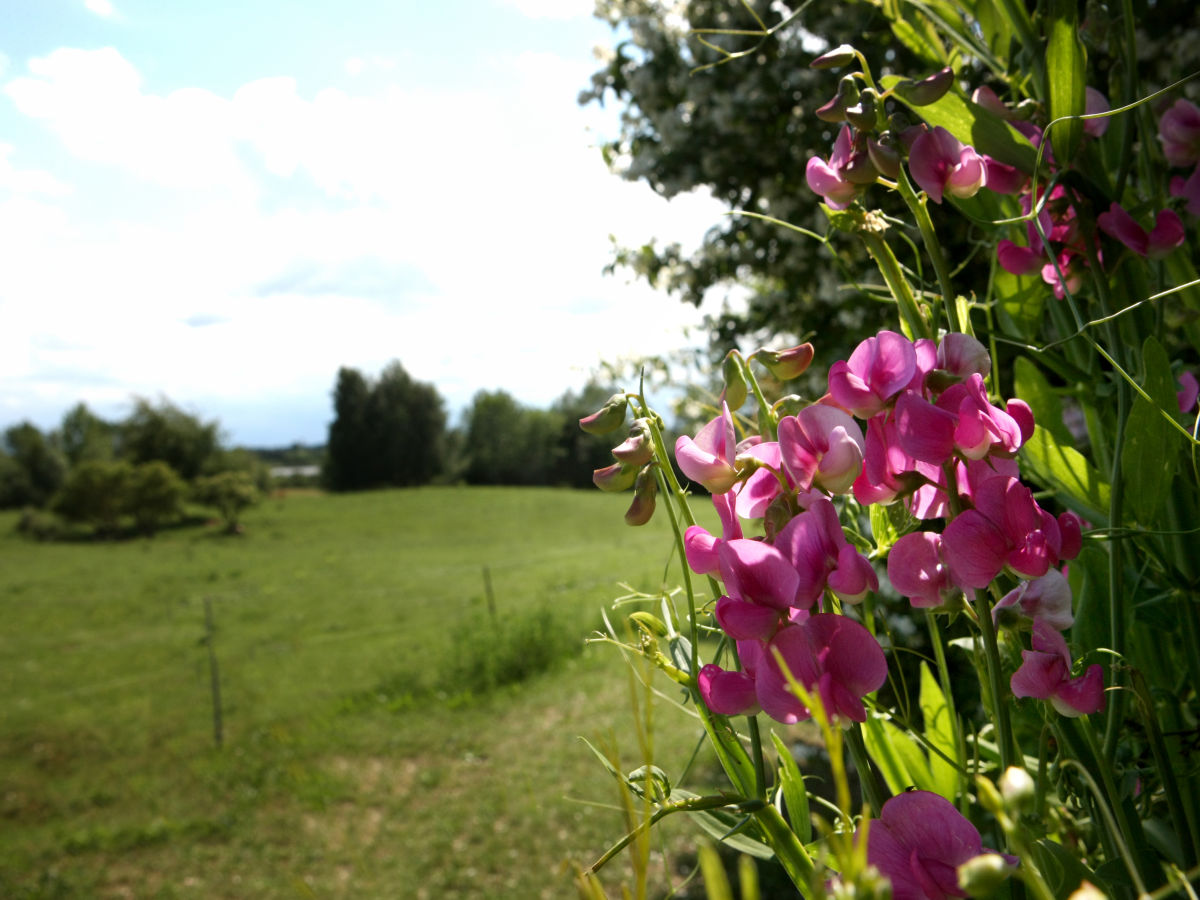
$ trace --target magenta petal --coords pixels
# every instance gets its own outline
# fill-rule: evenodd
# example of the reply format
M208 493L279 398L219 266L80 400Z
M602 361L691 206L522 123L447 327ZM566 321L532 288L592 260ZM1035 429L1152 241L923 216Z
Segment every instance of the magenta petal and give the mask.
M828 586L843 600L850 603L859 603L868 592L878 590L878 577L867 559L858 552L854 546L847 544L839 550L836 567L828 576Z
M961 588L985 589L1005 565L1006 548L1003 536L991 521L977 510L967 510L952 520L943 531L943 555L950 573L952 583Z
M1099 664L1090 665L1085 674L1062 684L1050 700L1059 713L1071 717L1086 714L1093 714L1102 711L1106 704L1104 689L1102 668Z
M1029 248L1017 245L1006 239L1000 241L997 246L998 262L1007 272L1017 275L1027 275L1037 271L1042 267L1045 257L1040 253Z
M949 148L951 152L944 152L939 132L949 133L939 127L919 135L914 142L909 154L909 170L913 180L936 203L941 203L948 170L957 160L959 147Z
M1025 401L1016 398L1006 401L1006 412L1017 423L1020 433L1022 445L1030 440L1036 427L1032 410Z
M756 693L755 680L743 672L726 671L715 665L709 664L701 668L697 678L697 684L702 698L709 709L719 714L728 716L754 713L758 711L758 702Z
M1147 256L1151 259L1161 259L1167 256L1176 248L1182 245L1185 239L1184 228L1178 215L1172 210L1164 209L1158 213L1155 226L1149 234L1147 244Z
M1101 229L1110 236L1115 238L1140 255L1147 256L1148 236L1144 229L1117 203L1113 202L1108 211L1099 215L1097 221Z
M942 592L948 587L948 574L941 560L940 552L942 539L940 535L932 532L916 532L901 537L891 548L887 563L889 580L897 591L908 598L914 607L937 607L943 604Z
M736 597L780 609L790 606L794 601L800 577L791 563L775 547L759 541L741 539L721 543L717 550L721 576L730 594Z
M685 531L684 540L685 555L690 568L695 572L702 575L716 573L719 567L717 552L718 539L701 526L691 526Z
M1080 519L1075 513L1068 511L1059 515L1057 522L1060 530L1061 540L1058 556L1060 560L1071 560L1077 557L1082 547L1082 525Z
M714 610L714 615L722 630L737 641L758 640L770 640L779 626L780 614L778 610L755 603L724 596L718 600Z
M885 802L880 813L880 822L902 846L911 852L915 850L921 859L956 867L982 853L982 841L978 831L955 807L952 803L939 795L926 791L910 791L898 795Z
M860 376L851 370L847 361L838 360L830 368L828 374L828 384L831 397L840 406L863 418L868 418L880 411L883 407L883 403Z
M1090 86L1086 88L1085 114L1089 115L1108 112L1111 107L1106 97L1099 91ZM1104 134L1108 126L1109 119L1105 117L1096 119L1084 120L1083 126L1085 133L1097 138Z
M954 449L957 420L955 414L939 408L913 392L904 392L896 401L895 418L900 444L905 453L915 459L939 465L949 459Z
M1192 372L1184 370L1179 377L1177 382L1180 389L1176 395L1180 412L1186 414L1190 412L1200 396L1200 382Z
M859 698L880 688L887 679L887 665L885 655L876 638L861 624L842 615L824 613L811 616L805 626L814 645L828 647L828 652L824 657L824 668L848 691Z

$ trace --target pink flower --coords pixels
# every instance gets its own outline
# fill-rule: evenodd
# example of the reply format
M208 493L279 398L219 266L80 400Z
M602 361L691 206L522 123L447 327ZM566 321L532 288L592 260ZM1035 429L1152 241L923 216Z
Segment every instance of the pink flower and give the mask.
M1181 413L1187 414L1195 407L1200 391L1200 386L1195 375L1189 371L1183 371L1177 380L1181 389L1177 393L1177 401Z
M1162 259L1184 242L1185 232L1178 216L1173 210L1163 210L1158 213L1154 229L1148 233L1115 201L1108 211L1098 216L1098 224L1105 233L1115 238L1140 255L1152 259Z
M944 192L956 197L965 198L973 196L986 183L987 171L983 160L974 149L961 143L943 127L939 126L922 134L914 142L909 155L909 168L914 180L936 203L941 203Z
M679 467L688 478L701 484L712 493L720 494L729 491L738 478L733 465L737 450L732 418L727 405L722 403L722 414L706 424L696 436L694 440L686 435L679 437L675 445L676 461Z
M746 671L726 671L715 665L709 664L702 667L697 678L698 689L705 704L709 709L721 715L753 715L760 711L756 693L755 679Z
M833 406L814 404L803 409L795 416L787 416L780 420L778 428L782 463L792 483L805 491L815 486L831 493L847 493L861 471L864 452L864 442L860 428L850 415Z
M979 832L947 799L928 791L909 791L892 797L884 803L878 820L871 821L867 830L867 861L890 880L893 900L943 900L967 895L958 886L958 867L985 852Z
M820 497L813 500L808 509L793 518L777 535L775 545L794 567L799 577L796 593L795 606L809 608L821 597L827 587L833 590L844 600L852 603L861 600L867 592L878 589L878 578L870 564L846 539L833 504L827 499Z
M998 242L997 249L998 260L1002 268L1012 274L1019 275L1027 275L1040 270L1045 261L1045 255L1028 247L1023 247L1006 238Z
M936 533L923 531L904 535L891 548L888 559L888 576L896 590L909 599L913 607L926 608L941 606L960 592L950 582L948 571L942 559L942 536Z
M789 483L782 471L782 460L779 443L775 441L764 441L745 449L735 461L739 467L752 464L755 468L748 478L734 487L737 516L748 519L761 518L770 504L782 491L785 483Z
M995 604L992 611L993 621L998 621L1005 609L1015 609L1023 616L1036 621L1042 621L1059 631L1069 628L1075 623L1071 607L1072 599L1070 588L1064 575L1057 569L1050 569L1044 576L1030 581L1024 581Z
M788 724L811 717L811 712L793 693L775 655L777 650L792 678L819 696L826 713L833 720L864 722L867 716L861 697L881 687L887 676L886 659L876 639L859 623L845 616L825 613L814 615L803 622L784 626L764 648L762 661L755 675L757 699L764 712L778 721Z
M1171 179L1169 189L1172 197L1181 197L1186 200L1185 211L1192 216L1200 216L1200 165L1198 165L1186 180L1180 176L1176 176Z
M1086 90L1085 114L1089 115L1106 112L1111 109L1109 102L1103 93L1089 86ZM1106 117L1094 119L1086 119L1083 123L1084 132L1094 137L1100 137L1107 130L1109 119Z
M1070 717L1099 712L1105 708L1102 667L1098 664L1090 665L1083 675L1072 678L1070 653L1063 635L1045 620L1034 620L1032 650L1022 651L1022 664L1011 678L1010 685L1014 696L1021 698L1030 697L1049 700L1060 714Z
M834 144L833 152L828 162L818 157L809 158L806 169L806 180L811 190L825 198L826 205L836 210L846 209L855 198L861 187L848 180L846 170L852 156L852 141L849 127L843 125Z
M740 539L720 542L717 548L720 575L729 594L739 599L778 609L786 609L793 605L806 605L795 603L800 577L790 561L775 547L760 541Z
M698 574L713 574L719 570L718 547L722 542L742 538L743 534L734 506L735 500L731 493L712 495L712 500L723 526L723 537L718 539L701 526L690 526L685 532L684 538L685 554L690 568Z
M867 419L881 411L892 397L906 388L917 372L917 355L912 342L899 334L886 330L861 342L846 361L837 361L830 368L828 375L829 391L834 402L861 418Z
M1057 256L1057 265L1053 262L1045 263L1041 269L1041 276L1044 282L1052 286L1056 298L1062 300L1068 292L1074 294L1078 292L1083 282L1083 272L1084 264L1078 255L1069 251L1064 251Z
M952 332L945 335L937 348L937 369L949 372L962 378L966 378L973 374L987 376L991 368L991 359L986 347L973 336L957 332Z
M1181 97L1162 116L1159 123L1159 138L1169 165L1183 167L1200 163L1200 108Z
M937 404L939 408L955 414L956 424L953 435L954 446L964 456L971 459L981 459L993 451L1009 455L1015 454L1024 441L1022 425L1013 416L988 402L982 376L973 373L963 382L949 387L939 396Z

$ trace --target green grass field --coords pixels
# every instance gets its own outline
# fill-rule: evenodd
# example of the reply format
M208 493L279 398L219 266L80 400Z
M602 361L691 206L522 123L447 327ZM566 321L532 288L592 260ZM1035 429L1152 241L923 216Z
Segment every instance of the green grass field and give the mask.
M592 861L622 830L612 779L579 739L618 743L627 770L641 764L633 729L628 668L611 646L580 647L624 582L658 591L671 542L665 516L638 530L623 524L624 499L596 493L532 489L443 488L335 496L295 494L268 500L245 517L245 535L225 538L218 526L182 528L127 542L31 543L13 534L14 515L0 516L0 743L0 897L573 897L572 867ZM665 702L655 706L656 761L684 763L699 731L694 722ZM223 716L223 747L215 747L205 600L213 611ZM698 833L682 822L665 829L658 884ZM495 615L486 600L484 567L493 585ZM628 877L628 864L618 859L611 878Z

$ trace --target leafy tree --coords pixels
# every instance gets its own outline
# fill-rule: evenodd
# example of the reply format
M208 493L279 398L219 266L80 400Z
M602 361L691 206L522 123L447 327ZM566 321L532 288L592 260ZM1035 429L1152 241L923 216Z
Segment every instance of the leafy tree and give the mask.
M70 521L92 524L98 533L114 534L118 531L120 515L127 509L129 491L134 475L133 466L126 460L93 460L84 461L73 467L53 501L52 509Z
M36 426L26 422L6 429L3 440L6 462L0 465L0 507L9 508L24 506L44 506L61 486L66 474L66 461L62 455Z
M80 402L70 409L64 416L55 437L59 447L72 467L87 459L112 459L115 454L119 427L96 416L84 403Z
M180 476L167 464L159 459L133 467L127 484L123 510L133 516L137 526L143 533L152 534L163 522L178 517L182 511L182 505L187 493L187 486Z
M220 449L218 422L205 422L164 399L155 404L143 398L138 398L129 417L120 424L120 447L122 456L135 464L158 460L165 462L186 480L191 481L201 474L209 460Z
M260 501L261 495L249 474L241 471L227 471L199 478L194 485L193 495L198 503L216 508L225 524L227 532L232 534L240 531L240 517L243 511Z
M557 445L563 424L562 413L525 408L505 391L479 391L466 412L463 451L466 460L465 479L471 484L496 484L525 485L550 483L556 468Z
M324 474L327 485L333 490L353 490L384 486L407 486L427 483L443 470L443 448L446 420L442 399L434 386L413 380L399 362L391 362L373 384L355 369L340 368L334 390L334 420L329 427L328 452Z

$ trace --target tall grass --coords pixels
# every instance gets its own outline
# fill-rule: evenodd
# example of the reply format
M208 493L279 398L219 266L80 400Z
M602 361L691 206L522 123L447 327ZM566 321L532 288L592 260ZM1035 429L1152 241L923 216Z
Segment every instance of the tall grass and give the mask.
M619 592L616 573L645 590L659 589L669 546L663 523L625 529L620 501L608 496L568 491L446 488L272 499L245 517L245 536L224 537L218 528L183 528L128 542L31 543L14 535L15 516L0 518L0 588L5 620L0 639L0 897L162 896L555 897L570 893L570 865L596 857L619 824L619 815L590 802L613 796L605 774L576 737L602 741L627 713L624 667L608 650L582 648L600 610ZM661 713L662 745L683 759L696 733L689 720L666 705ZM214 746L205 598L213 609L212 647L219 664L224 743Z

